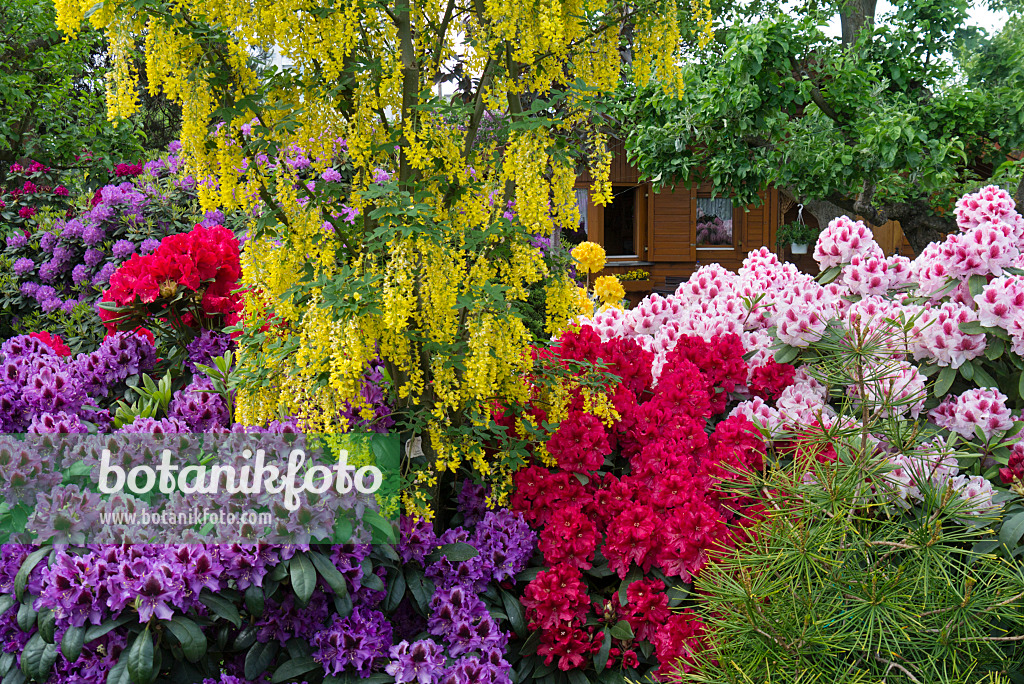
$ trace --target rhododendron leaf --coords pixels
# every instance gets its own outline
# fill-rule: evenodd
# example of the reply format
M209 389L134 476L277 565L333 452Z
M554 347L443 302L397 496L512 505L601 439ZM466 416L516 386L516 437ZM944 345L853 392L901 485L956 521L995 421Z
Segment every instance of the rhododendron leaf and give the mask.
M376 511L368 509L363 512L361 520L369 525L373 530L373 543L384 545L397 543L396 531L393 523L382 516Z
M426 579L422 570L414 568L407 568L405 573L407 585L411 593L416 606L423 615L429 615L429 610L430 602L434 592L434 588L433 583Z
M689 587L685 586L686 585L680 586L670 584L665 592L669 599L669 605L673 607L680 605L689 595L690 593Z
M372 573L365 574L362 579L362 586L375 591L385 591L385 586L382 580L375 574L371 572Z
M276 639L265 643L256 642L247 652L244 663L244 675L246 679L255 680L263 676L266 672L277 653L279 649L279 645Z
M5 614L15 603L15 598L9 594L4 595L0 596L0 615Z
M1000 327L987 327L983 329L990 337L997 338L1006 342L1012 341L1008 331Z
M999 532L999 541L1001 545L1005 546L1008 552L1014 552L1022 537L1024 537L1024 511L1019 511L1004 521Z
M611 645L612 637L609 630L605 630L600 650L597 653L594 658L594 667L598 674L602 673L606 667Z
M529 567L516 574L515 579L519 582L529 582L536 579L539 573L544 571L548 568L542 567Z
M570 684L590 684L586 676L578 669L572 669L567 672L568 680Z
M265 606L265 598L264 589L253 585L247 588L244 595L245 604L247 609L254 617L258 618L262 616Z
M117 663L112 667L108 673L105 684L130 684L131 680L130 676L127 670L128 651L127 649L122 652Z
M978 321L968 321L970 322L960 323L959 326L960 331L969 334L983 334L985 330Z
M998 388L998 384L992 376L980 366L974 366L974 382L980 387Z
M29 576L32 571L40 561L52 551L52 547L45 547L35 550L27 556L18 571L15 577L14 584L15 595L20 602L24 599L25 589Z
M975 424L974 428L974 432L976 437L982 444L987 443L988 439L984 431L981 426Z
M241 626L241 617L237 609L231 601L226 598L221 594L215 594L205 587L200 595L199 600L216 615L229 621L237 627Z
M291 584L297 598L302 606L306 605L311 597L316 585L317 574L312 562L305 554L297 554L291 559L289 567Z
M990 360L997 360L1003 353L1006 346L1004 341L997 337L988 342L985 352L985 357Z
M590 568L584 571L587 574L594 577L607 577L615 574L614 571L609 568L606 560L598 563L595 558L595 564Z
M933 388L933 394L937 397L942 397L947 394L956 376L956 370L948 366L941 370Z
M503 589L499 591L505 611L512 628L518 637L523 638L527 632L524 609L522 604L519 599Z
M5 676L11 669L15 661L15 653L8 652L0 655L0 676Z
M19 607L16 619L20 629L25 632L31 632L36 624L37 613L34 609L31 604L26 602L21 604Z
M629 622L625 620L620 620L610 629L611 636L617 640L626 641L632 640L635 636Z
M288 574L288 568L287 564L281 563L277 565L268 573L267 578L274 581L283 581Z
M56 626L56 616L53 610L49 609L45 609L38 613L36 622L38 627L39 633L47 643L54 643L54 634Z
M785 364L793 362L799 355L800 349L784 343L775 354L775 362L781 364Z
M232 648L237 651L246 650L255 643L259 628L255 625L249 625L240 631L233 643Z
M449 562L461 562L469 560L478 556L479 552L476 548L464 542L454 542L456 543L445 544L440 546L437 551L433 552L428 558L439 558L443 556L447 558Z
M622 581L618 590L618 596L620 605L624 607L628 604L627 592L629 585L636 581L643 579L643 574L639 567L634 565L630 569L626 576Z
M983 540L985 541L980 541L974 544L972 548L972 553L980 555L985 555L991 553L1000 547L1000 540Z
M311 655L304 655L301 657L295 657L290 660L286 660L284 665L273 671L273 677L269 680L275 684L290 680L322 667Z
M83 461L76 461L67 471L68 476L73 477L79 477L89 475L92 469L90 465Z
M967 380L972 380L974 377L974 371L975 369L973 363L970 361L965 361L959 368L959 372L962 377Z
M25 645L21 657L21 672L30 679L42 681L46 681L49 677L50 672L58 657L56 646L51 643L46 643L41 634L37 633L31 637Z
M299 637L293 637L286 642L285 646L289 657L293 659L311 655L312 653L312 647L307 641Z
M387 593L385 599L385 611L388 613L394 612L405 596L407 585L404 573L400 570L390 575L387 588Z
M836 279L842 271L842 266L832 266L818 275L817 280L822 285L827 285Z
M968 287L972 297L982 294L987 283L987 277L984 275L977 274L971 276L968 281Z
M581 473L573 473L576 479L584 486L588 484L590 480L587 476Z
M192 662L198 662L206 653L208 645L207 638L195 622L183 616L174 616L171 621L161 623L180 643L186 659Z
M85 642L90 642L103 636L113 630L135 619L134 615L126 614L114 619L103 622L99 625L95 625L88 628L85 633L84 638Z
M345 515L340 515L336 523L333 533L334 535L334 543L348 543L351 539L353 528L351 520Z
M535 655L537 646L538 646L541 638L541 630L536 630L531 632L529 637L525 641L520 649L519 655L529 659L539 660L539 657Z
M533 675L533 681L542 681L557 671L557 659L551 665L539 665Z
M157 674L155 666L155 652L153 639L148 626L138 635L128 651L127 668L132 681L136 684L147 684L155 680Z
M333 563L320 553L310 551L308 556L316 570L336 595L346 595L348 592L347 582L344 577Z
M351 615L354 606L350 595L348 594L342 596L335 595L333 598L334 607L339 616L343 618Z

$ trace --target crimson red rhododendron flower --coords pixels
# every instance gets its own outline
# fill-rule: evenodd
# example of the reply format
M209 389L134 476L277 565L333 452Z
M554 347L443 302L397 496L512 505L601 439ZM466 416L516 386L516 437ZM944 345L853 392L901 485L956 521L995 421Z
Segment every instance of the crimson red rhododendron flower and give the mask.
M205 316L223 316L225 325L236 324L242 305L239 296L233 292L241 275L238 241L230 230L218 225L207 227L197 224L191 232L166 236L155 251L147 255L135 254L110 277L110 287L101 299L123 308L137 303L151 304L160 299L173 299L178 294L193 293L199 297L199 311L177 311L176 316L186 324L195 322L196 313ZM110 330L115 330L115 321L121 314L100 308L100 315Z
M564 563L553 566L550 570L542 572L527 586L522 601L526 609L526 615L531 629L544 628L557 628L561 623L572 622L584 614L590 603L586 587L583 583L579 569Z
M654 354L632 339L618 336L604 342L590 325L564 334L549 351L535 354L547 363L561 363L573 373L584 374L587 362L622 379L606 384L606 396L619 416L610 426L588 412L583 391L570 389L565 415L544 444L551 459L529 464L514 475L511 503L540 534L539 552L546 567L527 585L523 601L530 627L541 631L537 653L562 670L584 668L603 643L609 644L607 666L637 667L642 654L656 653L659 677L667 677L680 657L686 665L703 646L704 626L692 613L673 613L666 588L672 580L691 582L710 558L746 537L745 522L758 513L752 502L718 492L718 486L764 468L766 444L754 424L741 414L721 421L709 432L706 426L725 409L730 393L747 387L748 371L741 339L734 334L713 338L682 337L654 379ZM762 372L762 391L769 396L793 380L792 367L779 365ZM612 629L624 620L633 630L631 638L622 628Z

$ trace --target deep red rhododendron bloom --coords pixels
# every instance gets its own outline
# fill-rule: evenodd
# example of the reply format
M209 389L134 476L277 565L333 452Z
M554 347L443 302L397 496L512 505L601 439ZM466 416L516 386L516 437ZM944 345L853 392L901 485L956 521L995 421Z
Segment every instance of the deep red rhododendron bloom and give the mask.
M545 665L550 665L554 659L558 659L557 666L559 670L566 671L578 668L582 666L593 649L591 635L576 626L564 622L553 629L542 632L540 644L536 652L544 658Z
M635 563L646 572L650 570L655 557L655 551L660 542L658 533L659 521L652 508L644 505L634 504L610 522L607 534L607 540L603 548L603 553L609 564L610 569L624 579L628 572L631 563Z
M658 580L640 580L630 584L627 589L627 595L626 618L638 638L651 641L659 628L664 625L671 614L669 609L668 596L664 593L665 587L664 583Z
M712 399L708 380L696 365L686 360L681 360L671 367L667 365L660 378L651 403L659 407L693 418L708 418L712 411Z
M604 424L597 417L579 411L571 413L559 426L548 442L548 450L557 459L559 467L567 471L583 473L598 470L604 463L605 457L611 450Z
M685 582L698 572L707 560L707 550L719 545L727 535L727 530L723 516L711 505L702 500L695 499L672 509L670 514L663 522L661 533L663 543L657 550L656 563L667 576L678 576Z
M727 334L709 341L693 336L681 336L672 351L666 356L665 368L677 368L683 360L693 362L707 378L711 387L721 390L712 396L712 413L719 413L724 410L728 399L728 393L745 384L747 377L747 364L743 357L745 352L741 339L736 334Z
M794 384L796 369L792 364L780 364L770 359L766 364L754 367L751 372L749 382L750 391L755 395L767 401L772 401L778 398L786 388Z
M526 616L531 629L558 627L562 623L571 622L584 615L590 603L586 586L583 582L578 568L563 563L554 566L549 570L540 572L537 577L526 586L522 602L526 609Z
M662 678L674 670L677 658L688 668L703 645L704 625L691 613L671 614L664 582L648 575L654 570L689 582L710 559L753 534L748 524L760 514L752 502L719 492L719 485L764 468L766 446L756 427L742 415L719 421L709 436L708 420L724 411L730 393L747 385L748 370L739 336L729 335L709 340L683 336L661 369L657 385L652 380L653 355L628 338L603 341L591 327L563 334L550 351L536 350L536 359L557 358L567 368L600 361L623 381L608 383L605 396L619 416L610 426L588 412L582 392L569 393L565 416L544 444L554 468L533 463L513 475L512 504L540 534L539 550L547 569L528 585L524 603L531 628L541 630L539 653L562 669L586 668L605 640L600 627L626 619L635 633L631 639L612 639L605 666L642 667L642 643L654 646ZM770 365L754 375L766 395L779 392L793 380L792 367ZM621 579L645 575L626 584L625 603L608 598L605 576L609 570ZM597 573L591 567L608 564Z
M539 547L548 564L566 564L582 569L591 569L597 542L597 531L594 524L579 507L564 507L556 510L551 516L540 537Z
M656 655L661 666L657 674L658 680L669 681L672 674L680 668L686 673L694 672L695 656L707 648L706 633L706 626L694 612L688 609L679 613L674 614L667 620L666 625L655 634L652 640L656 649Z
M174 296L183 290L203 293L200 304L206 316L223 315L227 326L238 322L242 306L241 300L235 290L241 274L238 242L232 232L221 226L206 227L197 224L192 231L165 237L155 251L147 255L134 254L110 277L110 286L102 300L121 307L131 305L137 301L146 304ZM100 315L111 331L118 315L101 309Z

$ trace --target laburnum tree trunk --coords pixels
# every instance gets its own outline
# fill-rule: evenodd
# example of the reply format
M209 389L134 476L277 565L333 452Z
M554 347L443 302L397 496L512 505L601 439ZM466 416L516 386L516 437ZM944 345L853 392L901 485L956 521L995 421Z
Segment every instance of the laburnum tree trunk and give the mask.
M863 28L873 29L877 0L847 0L840 10L842 43L848 47L855 42L857 36Z

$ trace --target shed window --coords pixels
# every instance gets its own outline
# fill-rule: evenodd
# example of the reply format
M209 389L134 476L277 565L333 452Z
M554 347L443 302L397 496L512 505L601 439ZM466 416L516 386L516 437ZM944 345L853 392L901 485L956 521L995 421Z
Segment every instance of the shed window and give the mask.
M734 209L731 198L715 198L697 197L696 202L696 244L698 249L709 248L732 247L734 243L733 235L734 215Z
M638 187L627 187L625 188L616 188L611 203L604 207L604 248L608 256L636 256L637 206Z

